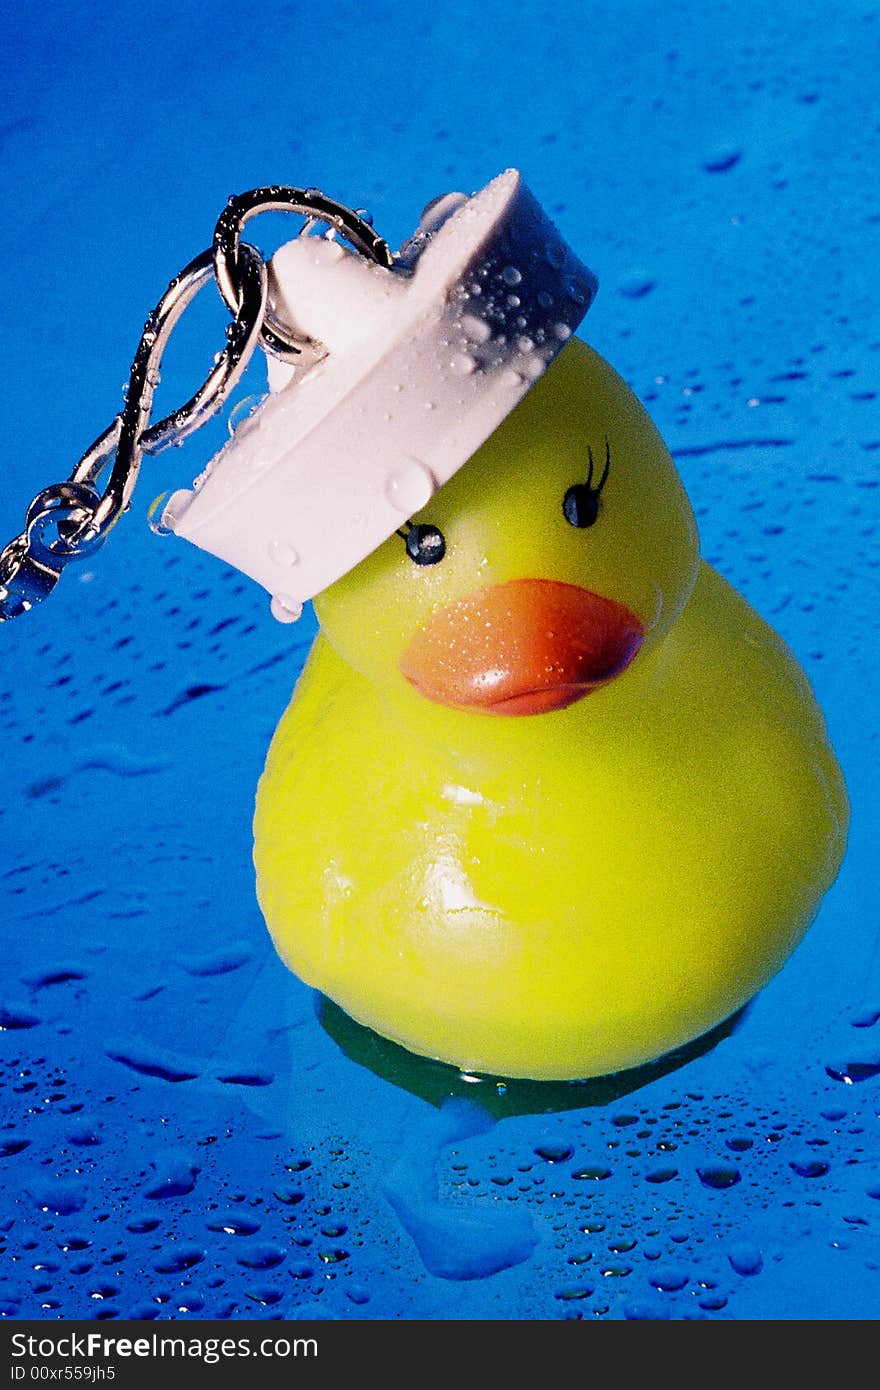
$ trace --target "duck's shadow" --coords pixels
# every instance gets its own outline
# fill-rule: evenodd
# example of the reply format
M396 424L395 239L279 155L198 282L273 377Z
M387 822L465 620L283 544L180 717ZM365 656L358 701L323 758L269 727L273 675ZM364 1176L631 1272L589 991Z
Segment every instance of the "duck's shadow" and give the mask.
M517 1115L536 1114L607 1105L684 1066L708 1052L737 1029L745 1015L748 1005L696 1040L648 1064L609 1075L577 1081L532 1081L463 1073L448 1064L418 1056L351 1019L337 1004L317 993L316 1008L320 1024L347 1057L383 1079L438 1107L455 1097L478 1103L495 1120Z

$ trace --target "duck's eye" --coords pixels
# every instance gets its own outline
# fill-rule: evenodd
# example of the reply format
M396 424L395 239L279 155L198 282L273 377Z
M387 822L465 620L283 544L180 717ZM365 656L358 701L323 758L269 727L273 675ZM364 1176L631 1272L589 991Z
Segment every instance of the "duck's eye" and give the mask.
M586 482L572 485L565 493L562 508L566 521L572 526L582 529L592 526L597 520L600 509L600 496L610 473L610 446L607 437L605 443L605 462L603 471L598 483L594 484L595 467L592 451L588 446L588 473Z
M584 528L592 526L598 518L599 510L599 496L594 490L584 484L578 484L568 488L563 501L563 512L566 520L573 526L579 528Z
M445 538L439 529L429 524L411 525L405 536L407 554L418 565L423 566L434 565L443 560L446 550Z

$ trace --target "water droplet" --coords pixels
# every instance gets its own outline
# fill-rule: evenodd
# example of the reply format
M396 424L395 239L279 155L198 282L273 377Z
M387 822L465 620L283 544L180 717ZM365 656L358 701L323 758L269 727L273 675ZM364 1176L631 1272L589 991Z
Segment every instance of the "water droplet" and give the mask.
M567 1302L582 1300L591 1297L594 1292L593 1286L589 1285L583 1285L564 1288L556 1291L554 1297L558 1300Z
M491 336L491 327L485 320L473 314L465 314L461 319L460 324L462 329L469 341L481 345L488 341Z
M105 1299L115 1297L119 1292L118 1287L108 1284L101 1284L89 1291L88 1296L97 1301L101 1301Z
M148 1216L144 1216L136 1217L127 1223L126 1229L130 1232L138 1234L150 1232L158 1228L161 1223L158 1217ZM84 1248L82 1247L75 1247L71 1246L71 1248Z
M275 538L269 542L268 549L270 557L275 563L282 567L291 567L297 565L300 559L299 553L291 543L282 538Z
M60 1182L35 1189L33 1193L34 1205L40 1210L57 1215L68 1215L80 1210L86 1205L86 1191L75 1183Z
M728 1249L728 1261L735 1272L743 1276L753 1276L759 1273L763 1266L763 1258L761 1252L758 1248L748 1244L739 1243Z
M271 1086L275 1078L271 1071L256 1070L242 1070L218 1073L217 1078L221 1083L240 1086L257 1087Z
M283 594L272 596L270 607L270 612L277 621L286 624L294 623L301 617L303 605L296 600Z
M473 373L477 367L477 363L474 357L467 353L461 352L453 355L449 363L449 369L455 376L464 377Z
M558 242L548 242L545 247L545 257L548 265L555 270L559 270L563 266L565 259L565 249L562 243Z
M506 285L512 287L518 285L522 280L522 275L518 268L508 264L502 271L502 279Z
M331 1249L320 1251L318 1255L319 1259L325 1264L333 1264L342 1262L349 1258L349 1252L342 1248L337 1247Z
M281 1291L268 1286L245 1290L246 1297L255 1302L263 1306L273 1306L281 1301L282 1295Z
M259 1222L236 1212L229 1212L215 1217L206 1223L208 1230L232 1235L247 1236L254 1234L260 1230Z
M534 1151L537 1156L550 1163L564 1162L571 1158L574 1151L572 1146L563 1142L547 1142L535 1147Z
M830 1165L827 1161L807 1156L791 1160L788 1166L798 1175L805 1178L818 1178L828 1173Z
M574 1170L571 1175L573 1179L579 1180L598 1181L606 1180L612 1176L612 1169L601 1165L593 1165Z
M153 534L162 537L172 534L172 530L164 521L164 510L171 493L166 491L156 496L150 504L147 513L148 525Z
M35 990L40 990L56 984L80 980L87 978L88 972L78 965L66 964L45 965L42 969L22 975L22 981ZM81 763L80 768L87 770Z
M199 1075L198 1068L189 1065L187 1061L159 1049L152 1050L138 1044L116 1043L107 1048L106 1056L136 1072L172 1083L178 1083L194 1079Z
M267 397L265 395L257 394L252 394L236 403L230 413L227 423L227 427L230 437L249 419L253 416L257 409Z
M880 1074L880 1056L876 1055L860 1059L827 1065L825 1071L831 1078L849 1085L855 1084L872 1078Z
M196 955L185 955L178 957L176 963L187 973L198 978L208 978L233 972L241 968L251 960L252 952L244 941L236 941L207 952Z
M286 1257L286 1252L279 1246L268 1244L249 1246L238 1258L238 1264L248 1268L262 1270L274 1268L281 1264Z
M180 515L193 495L189 489L179 489L169 493L164 493L155 498L148 511L148 523L153 533L161 537L172 534L176 528Z
M431 200L423 209L419 223L419 229L424 232L435 233L449 217L469 200L463 193L451 192L439 196Z
M85 1250L90 1247L91 1241L83 1235L68 1235L58 1242L59 1248L65 1252L72 1252Z
M146 1192L146 1197L152 1200L168 1200L189 1194L194 1190L198 1168L188 1156L177 1150L171 1150L157 1157L152 1166L157 1170L157 1178Z
M643 298L650 294L655 287L656 283L653 279L643 274L635 273L623 279L619 287L619 293L624 297L635 300Z
M666 1292L673 1292L681 1290L689 1281L689 1275L685 1270L677 1266L671 1267L667 1266L652 1270L650 1276L650 1283L659 1290Z
M0 1158L5 1158L12 1157L24 1151L32 1143L29 1139L8 1134L0 1140Z
M866 1028L873 1027L880 1019L880 1011L877 1007L871 1006L860 1010L850 1018L849 1022L852 1027L861 1028Z
M291 1186L287 1186L276 1189L274 1194L277 1200L283 1204L290 1206L297 1205L303 1201L305 1195L302 1191Z
M182 1246L160 1257L154 1264L154 1269L160 1273L179 1273L194 1267L205 1259L205 1251L193 1246Z
M735 1166L719 1163L697 1167L697 1173L700 1181L705 1187L716 1190L727 1190L740 1182L741 1176L740 1172Z
M39 1016L24 1008L10 1003L5 1006L0 1005L0 1031L7 1031L29 1029L34 1027L41 1023Z
M717 149L703 161L703 170L710 173L720 173L727 172L736 166L742 157L742 150L723 146Z
M651 1170L646 1175L646 1181L650 1183L659 1185L670 1181L678 1176L678 1169L671 1167L660 1167Z
M84 1120L69 1129L67 1133L68 1141L76 1146L86 1147L100 1145L102 1140L97 1123L93 1121Z
M395 470L386 480L384 489L386 498L396 510L407 518L424 507L433 495L435 490L435 483L429 469L418 460L414 459Z

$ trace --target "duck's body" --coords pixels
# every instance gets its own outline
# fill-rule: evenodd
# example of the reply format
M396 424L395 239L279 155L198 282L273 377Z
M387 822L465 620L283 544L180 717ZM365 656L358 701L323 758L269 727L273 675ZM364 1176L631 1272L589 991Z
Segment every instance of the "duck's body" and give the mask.
M487 1073L540 1078L584 1077L637 1065L695 1037L739 1008L775 973L807 928L839 866L847 817L844 787L806 678L781 640L713 569L695 562L677 611L623 591L632 612L642 613L647 637L632 663L581 698L527 718L499 718L425 695L414 677L385 684L360 672L320 635L269 754L256 809L256 857L261 905L283 960L359 1020L415 1051ZM371 603L398 557L376 562ZM596 385L597 359L578 358ZM563 559L560 592L574 577ZM439 599L424 599L429 626ZM611 424L623 432L618 401Z

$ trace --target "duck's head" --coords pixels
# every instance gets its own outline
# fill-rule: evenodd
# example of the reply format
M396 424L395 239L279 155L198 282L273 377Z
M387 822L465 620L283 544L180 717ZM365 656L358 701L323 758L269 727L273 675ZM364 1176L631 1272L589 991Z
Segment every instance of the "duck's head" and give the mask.
M563 709L626 677L665 636L686 603L696 578L699 546L692 511L668 451L639 401L608 364L581 341L573 338L542 379L471 459L406 526L314 601L325 636L347 664L390 694L413 693L430 703L481 716L539 716Z

